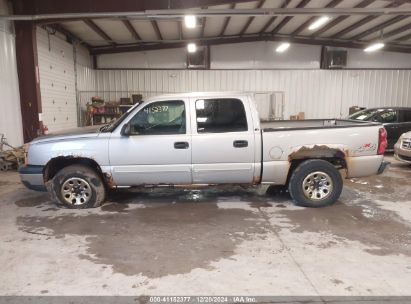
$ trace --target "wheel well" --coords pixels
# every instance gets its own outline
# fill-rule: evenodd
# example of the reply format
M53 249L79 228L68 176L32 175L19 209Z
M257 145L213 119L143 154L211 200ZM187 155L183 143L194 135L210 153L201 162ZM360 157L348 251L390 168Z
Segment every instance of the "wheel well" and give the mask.
M92 159L88 158L74 157L57 157L50 160L45 167L44 172L44 181L46 182L53 178L59 171L66 167L71 165L78 164L84 165L92 169L99 174L105 184L106 180L100 167L97 162Z
M345 159L337 156L333 156L335 157L309 157L305 158L293 159L291 160L291 164L288 172L286 185L287 184L288 185L292 172L303 162L307 160L314 160L312 159L319 160L323 160L328 162L335 166L338 170L343 169L347 169L347 165Z

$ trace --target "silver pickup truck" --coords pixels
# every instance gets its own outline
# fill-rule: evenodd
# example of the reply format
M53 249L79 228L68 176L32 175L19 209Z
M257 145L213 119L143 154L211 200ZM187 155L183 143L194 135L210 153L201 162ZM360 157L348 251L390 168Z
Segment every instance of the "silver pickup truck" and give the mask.
M29 188L35 190L48 190L52 197L57 203L73 208L98 207L104 202L107 189L124 188L137 186L238 184L249 185L267 184L276 185L286 185L294 202L299 206L318 207L332 204L339 198L343 185L342 174L348 178L369 176L383 172L388 163L382 159L387 143L385 129L378 123L334 119L318 120L260 122L252 94L244 93L195 93L164 95L152 98L130 110L114 123L97 128L78 129L74 132L50 135L33 140L28 146L26 164L20 171L21 180Z

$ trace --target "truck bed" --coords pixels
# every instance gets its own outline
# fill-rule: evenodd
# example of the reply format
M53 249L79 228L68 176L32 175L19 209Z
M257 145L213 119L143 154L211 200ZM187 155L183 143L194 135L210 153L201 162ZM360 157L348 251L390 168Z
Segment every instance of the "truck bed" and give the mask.
M360 121L340 119L309 119L307 120L282 120L267 122L261 121L260 123L261 129L265 132L280 131L285 129L288 130L316 129L323 128L338 128L357 127L379 125L378 123L364 121Z
M343 158L347 165L347 177L359 177L372 175L376 174L381 163L383 155L377 155L379 139L379 129L383 126L379 123L337 119L316 119L312 120L299 120L264 122L261 123L262 144L262 162L263 166L262 183L273 181L277 184L285 184L287 176L279 174L279 172L288 172L290 165L290 160L294 159L305 158L338 157Z

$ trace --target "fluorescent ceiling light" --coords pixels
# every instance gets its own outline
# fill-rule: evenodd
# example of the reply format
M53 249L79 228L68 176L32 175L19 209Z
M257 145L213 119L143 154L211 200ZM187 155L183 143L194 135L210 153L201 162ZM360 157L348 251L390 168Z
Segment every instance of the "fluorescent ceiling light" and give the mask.
M382 42L376 42L368 46L363 50L366 52L373 52L383 48L386 45Z
M290 47L290 43L286 42L281 43L276 49L276 52L280 53L284 52Z
M193 15L186 15L184 18L184 22L186 27L189 28L195 28L196 26L196 17Z
M331 18L327 16L322 16L312 23L311 24L308 28L309 30L313 30L317 29L322 26L330 20Z
M197 48L195 43L190 43L187 45L187 49L189 53L193 53L197 51L196 50Z

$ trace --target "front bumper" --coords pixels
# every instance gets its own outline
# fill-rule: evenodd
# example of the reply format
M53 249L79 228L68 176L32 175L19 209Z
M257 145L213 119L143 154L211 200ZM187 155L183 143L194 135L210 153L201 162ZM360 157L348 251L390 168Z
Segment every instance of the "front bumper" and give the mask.
M408 138L403 138L401 137L397 142L394 147L394 156L397 160L408 163L411 163L411 148L407 145L409 145L410 139Z
M47 191L44 183L43 174L43 166L28 165L20 168L19 171L20 177L22 182L28 189L38 191Z
M403 162L410 163L411 165L411 157L409 156L404 155L400 153L396 152L394 155L395 159L396 159Z

